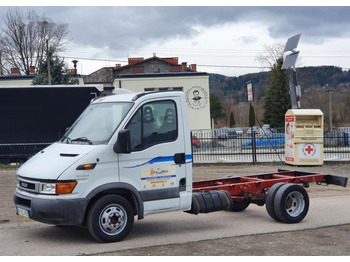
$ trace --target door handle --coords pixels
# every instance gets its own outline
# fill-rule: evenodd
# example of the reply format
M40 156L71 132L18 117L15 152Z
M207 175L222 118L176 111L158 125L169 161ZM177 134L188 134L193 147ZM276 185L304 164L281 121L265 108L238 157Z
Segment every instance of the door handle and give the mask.
M186 163L185 154L186 153L176 153L174 156L174 160L175 164L184 164Z

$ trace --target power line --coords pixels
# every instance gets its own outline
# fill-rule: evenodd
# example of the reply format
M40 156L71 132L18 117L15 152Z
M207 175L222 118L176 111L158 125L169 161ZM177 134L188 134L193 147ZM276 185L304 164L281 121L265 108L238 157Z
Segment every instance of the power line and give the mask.
M219 67L226 68L248 68L259 69L266 68L266 66L255 66L237 65L219 65L201 64L197 64L197 66L210 67L214 67L221 68ZM84 60L99 61L104 62L123 63L128 63L128 61L124 60L105 59L95 58L77 57L65 56L61 56L62 58L77 59ZM346 68L342 67L342 69L350 69L350 68Z
M260 69L267 68L265 67L261 67L263 66L258 67L254 66L247 66L231 65L205 65L197 64L197 66L210 67L214 67L221 68L219 67L228 68L247 68Z

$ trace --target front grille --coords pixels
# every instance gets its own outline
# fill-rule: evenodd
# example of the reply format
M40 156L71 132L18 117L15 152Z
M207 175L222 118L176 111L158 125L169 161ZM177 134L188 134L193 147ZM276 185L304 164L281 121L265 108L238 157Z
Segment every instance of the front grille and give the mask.
M35 184L33 183L21 181L19 181L19 186L23 189L35 190Z
M35 193L39 193L39 188L40 182L38 181L33 181L25 179L21 177L17 177L18 182L17 184L18 188L24 191L33 192Z

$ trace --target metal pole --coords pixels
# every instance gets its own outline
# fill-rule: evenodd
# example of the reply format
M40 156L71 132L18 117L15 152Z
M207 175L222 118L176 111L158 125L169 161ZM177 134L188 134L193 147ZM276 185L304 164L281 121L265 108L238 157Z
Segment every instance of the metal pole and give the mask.
M256 133L253 129L253 126L251 126L251 130L252 142L252 157L253 165L257 162L256 155L256 140L255 142Z
M328 89L329 95L329 116L330 130L332 133L332 92L329 90Z
M49 48L48 39L46 40L47 48L47 62L48 78L48 84L51 85L51 78L50 65L50 61Z
M2 77L3 73L2 59L2 52L0 49L0 74Z

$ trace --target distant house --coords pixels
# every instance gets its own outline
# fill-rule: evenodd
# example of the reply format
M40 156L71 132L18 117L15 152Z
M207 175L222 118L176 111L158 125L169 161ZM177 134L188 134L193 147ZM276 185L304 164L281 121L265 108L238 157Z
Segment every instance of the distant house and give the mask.
M105 89L110 90L122 88L137 92L160 90L179 90L185 93L189 112L190 126L191 130L200 129L211 129L209 94L209 74L202 72L197 72L197 66L194 64L189 65L185 62L179 64L178 57L162 58L155 56L146 59L142 58L129 58L127 65L122 66L118 64L114 67L104 67L85 77L84 84L103 84Z
M36 75L35 68L36 67L32 66L30 68L30 74L28 75L22 75L20 74L20 70L17 68L11 68L10 73L9 75L0 75L0 87L3 86L28 86L32 85L32 83ZM73 68L68 72L71 74L72 78L78 79L79 81L79 85L83 85L83 77L75 72Z
M112 86L114 79L119 75L124 75L128 74L130 75L148 73L155 73L184 72L196 72L196 65L187 66L187 63L178 64L178 57L165 58L161 58L154 55L153 57L147 59L141 58L128 58L128 65L121 66L121 64L117 64L113 67L104 67L84 77L84 83L89 84L104 84L107 88Z
M0 86L27 86L31 85L33 80L36 77L33 75L8 75L4 76L0 76Z

